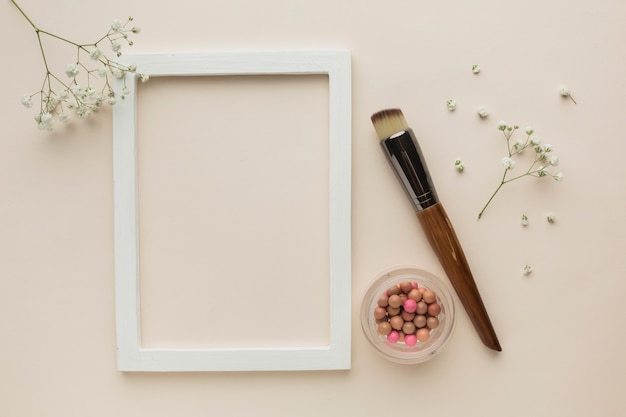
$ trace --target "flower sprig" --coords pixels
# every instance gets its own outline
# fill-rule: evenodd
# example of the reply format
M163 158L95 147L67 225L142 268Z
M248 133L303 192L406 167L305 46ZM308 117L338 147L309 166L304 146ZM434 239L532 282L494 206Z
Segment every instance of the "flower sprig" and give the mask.
M148 75L137 73L136 65L124 65L112 59L103 51L108 48L118 59L122 54L122 43L132 47L133 43L130 37L139 33L140 29L132 24L134 18L130 17L123 21L115 19L105 34L92 43L79 43L39 28L14 0L10 0L35 31L44 66L44 75L40 89L34 93L22 95L21 102L25 107L30 108L34 106L34 99L38 101L39 107L35 120L40 130L52 130L56 120L66 123L71 119L68 111L74 112L80 119L85 119L101 108L104 102L114 105L118 100L131 92L126 83L126 77L129 73L136 74L144 82L148 80ZM61 75L54 73L50 67L48 58L42 40L44 35L67 44L74 50L75 55L65 68L65 74ZM113 79L124 80L121 94L113 89Z
M504 172L500 183L478 215L478 219L480 219L491 202L501 188L506 184L524 177L535 177L540 178L547 177L552 178L558 182L563 181L563 174L559 172L555 174L550 171L559 164L559 160L557 156L552 153L552 146L549 144L541 144L540 138L535 135L532 126L525 129L526 138L513 141L512 138L514 134L520 127L516 125L510 125L501 120L496 127L503 133L506 139L508 155L502 158L501 162L504 168ZM529 148L534 152L534 156L530 165L527 170L516 176L510 177L509 175L516 165L518 157Z

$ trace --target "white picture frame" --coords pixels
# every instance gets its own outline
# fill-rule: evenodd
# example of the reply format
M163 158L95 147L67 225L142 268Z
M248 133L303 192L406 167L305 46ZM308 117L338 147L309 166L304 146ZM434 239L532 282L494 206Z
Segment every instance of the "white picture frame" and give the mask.
M138 216L137 203L138 190L137 175L137 75L125 80L132 92L113 107L114 240L116 316L117 366L120 371L256 371L339 370L350 368L351 360L351 65L350 51L345 50L320 50L316 51L282 51L146 54L122 56L124 62L136 64L139 71L152 77L171 76L270 75L327 74L329 89L329 213L329 326L330 332L328 346L319 346L186 349L146 348L142 346L140 309Z

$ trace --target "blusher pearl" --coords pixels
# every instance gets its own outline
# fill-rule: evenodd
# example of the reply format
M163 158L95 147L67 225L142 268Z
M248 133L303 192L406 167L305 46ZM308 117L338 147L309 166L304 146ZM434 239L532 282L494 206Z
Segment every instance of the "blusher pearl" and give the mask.
M415 300L411 299L407 299L404 303L403 308L404 306L404 311L411 313L413 313L415 312L417 307L417 303Z
M386 317L387 313L387 311L385 308L381 307L376 307L374 311L374 315L375 319L380 320Z
M423 301L421 301L417 303L416 308L416 313L419 314L426 314L428 310L428 305Z
M388 335L391 331L392 330L391 325L387 322L386 321L380 323L377 328L378 333L382 335Z
M436 297L437 297L435 292L431 290L426 290L423 294L423 298L426 303L433 303L436 301Z
M397 331L393 330L387 335L387 340L392 343L397 343L400 339L400 335Z
M431 317L433 316L429 317L428 316L426 324L428 328L433 329L437 328L439 325L439 319L436 317Z
M399 316L395 316L390 318L390 324L393 329L398 330L402 329L403 323L404 325L404 320Z
M425 328L420 328L422 329L417 330L416 335L417 339L421 342L424 342L428 340L430 336L430 332L429 329Z
M400 307L402 304L402 300L400 296L396 294L392 295L391 295L388 300L389 306L396 308Z
M437 303L433 303L428 306L428 314L431 316L436 316L440 314L441 312L441 305Z
M417 338L415 335L411 334L406 334L408 335L405 335L404 341L407 346L414 346L417 342Z

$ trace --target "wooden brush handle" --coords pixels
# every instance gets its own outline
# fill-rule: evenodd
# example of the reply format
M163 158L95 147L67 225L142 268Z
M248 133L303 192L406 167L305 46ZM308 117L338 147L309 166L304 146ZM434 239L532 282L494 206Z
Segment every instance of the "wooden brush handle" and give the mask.
M423 210L417 212L417 216L428 239L461 302L469 316L483 343L488 347L497 351L501 351L500 345L482 300L468 264L452 225L441 203L437 203Z

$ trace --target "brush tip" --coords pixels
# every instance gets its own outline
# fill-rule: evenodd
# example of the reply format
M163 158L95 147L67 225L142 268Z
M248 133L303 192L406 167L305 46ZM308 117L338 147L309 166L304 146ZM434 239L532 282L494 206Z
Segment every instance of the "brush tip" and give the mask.
M371 120L380 140L384 140L396 133L408 129L408 125L404 116L400 109L387 109L375 113L371 116Z

